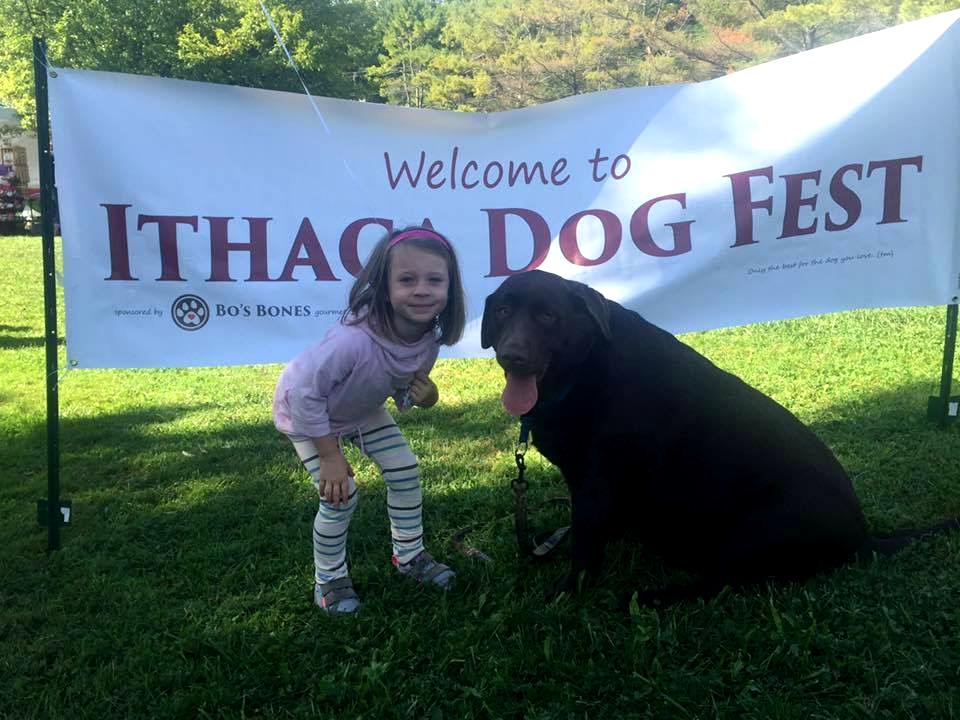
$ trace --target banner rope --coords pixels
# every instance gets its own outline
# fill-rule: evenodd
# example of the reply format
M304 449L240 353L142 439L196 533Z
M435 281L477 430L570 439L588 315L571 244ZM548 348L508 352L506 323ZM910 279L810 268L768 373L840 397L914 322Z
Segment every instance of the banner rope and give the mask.
M330 130L305 81L297 65L287 47L270 13L264 4L263 0L259 0L259 4L264 15L270 27L274 34L278 44L284 53L290 65L296 74L305 92L310 103L321 122L325 131L330 134Z
M27 0L21 0L21 4L26 12L33 36L41 37L45 34L38 29L38 23L32 8ZM38 62L53 78L57 77L56 72L51 65L46 49L45 45L41 45L40 48L41 57L37 58ZM41 15L45 17L46 13L41 10Z
M59 364L56 373L50 372L47 377L56 374L56 383L58 389L64 386L67 375L71 374L76 366L76 361L71 361L67 361Z
M259 0L259 5L276 40L300 82L311 106L319 119L323 128L327 135L333 135L322 113L308 87L299 68L288 49L272 17L263 0ZM348 175L354 182L359 183L358 179L345 158L341 157L341 161Z
M42 65L52 78L56 78L57 74L55 70L51 65L47 54L46 49L41 46L41 51L42 57L38 58L41 65Z

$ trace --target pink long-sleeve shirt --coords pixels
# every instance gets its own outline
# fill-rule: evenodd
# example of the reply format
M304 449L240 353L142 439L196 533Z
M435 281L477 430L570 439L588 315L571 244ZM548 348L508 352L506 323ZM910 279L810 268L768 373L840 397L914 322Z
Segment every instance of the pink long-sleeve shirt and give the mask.
M355 325L334 324L320 341L307 348L286 366L280 376L273 399L273 417L276 428L285 434L312 437L335 435L352 430L381 407L389 396L399 398L408 387L417 371L431 372L440 348L433 330L413 344L390 341L376 334L364 320Z

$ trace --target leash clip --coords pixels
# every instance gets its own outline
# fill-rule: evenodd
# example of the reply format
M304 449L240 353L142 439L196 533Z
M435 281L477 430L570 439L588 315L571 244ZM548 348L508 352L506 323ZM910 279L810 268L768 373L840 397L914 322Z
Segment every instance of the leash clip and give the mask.
M528 448L526 441L518 441L515 451L515 459L518 469L522 471L525 467L524 456Z
M525 461L524 457L528 447L528 440L532 419L528 416L523 416L521 420L520 432L515 447L515 461L518 471L518 477L511 483L515 491L522 491L526 489L527 485L524 479L525 467Z
M515 460L518 472L517 476L511 483L512 488L519 493L523 492L527 489L528 483L524 478L525 470L525 464L524 455L528 447L525 442L522 443L518 442L515 454Z

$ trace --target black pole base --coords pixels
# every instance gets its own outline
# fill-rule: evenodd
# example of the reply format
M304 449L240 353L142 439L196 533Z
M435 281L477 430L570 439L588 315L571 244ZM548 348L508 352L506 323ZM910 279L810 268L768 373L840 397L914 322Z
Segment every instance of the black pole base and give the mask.
M59 500L59 514L54 511L51 515L51 506L46 498L37 501L37 516L39 525L43 527L48 527L52 519L56 519L58 526L70 525L72 517L72 504L70 500Z
M945 400L939 396L928 396L927 418L943 425L951 423L957 420L960 413L960 396L950 396Z
M927 415L928 419L938 422L939 426L944 428L957 419L960 408L960 397L951 395L952 376L960 312L956 296L953 303L947 306L945 338L939 396L930 396L928 400Z

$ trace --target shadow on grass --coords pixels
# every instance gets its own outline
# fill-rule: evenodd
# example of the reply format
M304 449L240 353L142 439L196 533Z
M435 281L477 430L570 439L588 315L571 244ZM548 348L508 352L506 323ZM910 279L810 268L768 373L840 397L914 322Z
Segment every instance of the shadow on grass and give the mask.
M670 705L642 693L659 686L690 709L737 697L736 667L767 696L795 684L794 700L806 695L833 708L841 696L869 692L876 668L842 665L889 650L887 617L873 608L896 580L908 588L883 607L909 599L912 615L935 617L949 610L957 582L885 564L792 588L729 594L713 602L627 618L611 609L634 586L656 587L672 576L634 544L612 546L603 583L582 600L546 605L541 596L565 570L564 553L539 566L518 560L513 533L511 480L516 422L502 411L492 388L489 399L400 416L400 422L422 464L428 545L458 570L458 589L446 597L407 585L391 569L385 489L368 464L358 468L363 493L350 530L351 573L365 602L362 616L334 623L312 609L310 535L317 497L287 441L263 415L244 423L227 406L167 405L61 421L64 495L75 497L75 525L64 532L64 549L44 562L39 527L0 566L0 593L9 622L0 634L13 648L9 678L18 678L12 697L62 709L78 701L105 716L184 717L212 707L226 715L306 716L313 702L347 716L424 715L416 700L438 707L449 701L450 716L521 716L532 706L564 717L574 702L606 702L615 717L649 705L662 717L671 717ZM924 419L925 388L907 386L825 409L811 424L853 470L858 489L905 499L900 463L916 471L915 496L925 494L942 473L951 477L960 453L956 429L945 433ZM42 471L44 427L39 423L11 440L7 449L17 478ZM530 465L532 503L561 491L555 469L536 460ZM453 530L474 523L470 541L494 559L488 566L457 555L448 542ZM824 664L843 676L835 691L805 683ZM938 666L921 647L917 682L926 681L931 668L955 669L949 654ZM536 512L535 525L552 527L566 520L563 509ZM5 482L0 488L2 506L25 496ZM741 665L752 654L766 659L756 671ZM954 635L915 633L920 638Z
M202 405L162 406L88 418L66 418L61 421L61 496L75 498L75 526L91 532L101 550L151 538L151 544L203 546L232 540L267 558L294 538L308 548L310 522L315 511L315 494L286 440L267 420L249 423L201 421L195 428L189 418L210 409ZM960 455L960 428L941 429L925 418L926 384L913 383L822 410L810 427L833 449L852 477L872 527L881 533L903 525L920 526L946 515L960 515L960 492L953 480ZM428 535L445 544L456 529L473 525L471 540L487 553L493 547L514 554L511 480L516 476L513 454L518 424L502 410L492 391L490 398L458 406L443 406L399 416L399 422L419 457L427 498ZM353 546L360 553L383 553L388 532L384 485L371 465L361 460L362 509L354 519ZM38 492L45 495L45 428L39 424L16 438L7 448L14 473L35 476L30 484L5 484L0 490L0 500L34 502ZM545 461L536 459L527 465L532 505L566 494L559 472ZM541 529L566 523L566 510L552 509L535 514L532 522ZM95 530L103 522L105 537Z
M130 519L139 514L167 517L202 512L208 529L229 527L231 513L247 519L251 509L264 507L264 492L284 499L279 505L298 506L298 520L312 516L314 499L306 474L299 467L286 439L266 420L250 423L219 421L214 425L203 414L213 406L198 405L162 406L88 418L61 419L61 495L85 498L76 511L80 523L87 503L94 514L120 502ZM960 456L960 425L943 430L924 416L928 384L912 383L823 409L810 423L811 429L833 450L851 475L872 525L883 532L901 524L920 525L946 515L960 515L960 490L953 481ZM490 398L462 405L443 406L398 416L398 420L419 458L431 512L445 519L448 528L497 522L510 532L513 497L509 482L516 476L513 454L519 423L503 411L492 389ZM5 483L0 489L0 500L33 501L45 488L45 427L37 423L7 444L6 453L13 477L34 476L31 483ZM541 458L528 467L532 503L566 492L558 471ZM372 466L363 461L357 470L364 479L364 495L385 496L383 485ZM211 512L200 509L222 503L222 509Z
M268 433L266 426L251 433L248 427L225 423L214 429L204 429L194 432L166 433L165 426L204 409L204 405L158 406L116 413L101 413L95 417L59 418L61 473L66 482L81 490L98 491L129 486L163 488L168 482L180 482L189 468L212 467L209 462L198 464L189 453L192 449L204 455L208 447L220 449L226 445L241 445L249 451L257 442L265 442L277 432ZM38 422L27 426L6 446L7 458L13 470L29 473L45 466L46 425ZM12 493L16 488L10 483L0 488L0 493ZM227 453L218 453L213 456L219 459Z
M268 420L244 423L226 419L213 424L203 414L211 408L200 405L166 405L86 418L62 418L60 425L61 450L60 457L61 497L74 500L74 522L64 533L64 545L71 544L71 534L82 535L103 554L113 548L124 555L131 544L148 544L163 555L160 548L217 546L231 539L267 558L292 537L298 538L298 558L309 559L309 532L316 509L316 494L289 443ZM512 500L508 477L500 488L486 482L492 463L513 469L511 422L493 400L465 407L437 408L400 417L400 422L420 460L428 506L426 513L435 519L432 536L446 540L459 526L487 523L489 517L508 516ZM30 477L30 481L0 485L0 501L29 509L38 497L46 495L46 429L42 423L34 423L13 437L6 450L12 477ZM385 505L386 490L373 465L350 450L363 486L361 508L354 520L356 545L362 553L368 534L378 538L370 547L387 548L389 536ZM35 540L42 540L45 532L36 526L34 517ZM218 417L230 417L229 408L217 408ZM368 523L377 529L369 534L364 528ZM502 458L493 457L501 444Z
M154 525L169 524L182 534L192 514L201 522L198 531L218 538L235 531L244 534L243 523L269 506L274 518L290 522L302 533L315 509L313 492L286 439L266 419L251 423L211 420L203 415L214 406L169 405L85 418L61 419L61 496L81 499L74 511L77 526L108 519L113 528L119 512L130 533L174 539ZM960 515L960 492L953 480L960 455L960 426L942 430L924 416L928 384L913 383L822 409L809 425L831 448L850 473L872 526L880 532L902 525L920 525L946 515ZM418 455L429 498L428 512L441 519L442 537L465 525L488 526L511 537L513 500L510 482L517 473L512 457L519 424L502 410L492 388L488 398L462 405L438 407L399 416L399 422ZM5 450L12 477L32 477L28 483L5 483L0 489L0 499L30 503L45 493L45 427L37 423L12 439ZM531 502L536 503L566 493L558 471L541 458L528 466ZM370 504L382 504L383 486L371 465L358 466ZM386 533L385 512L377 511L377 532Z
M14 336L0 335L0 350L17 350L29 348L41 348L45 347L45 340L41 337L18 337ZM58 338L57 345L61 347L65 345L65 338Z
M894 389L884 390L829 407L810 423L811 429L832 449L851 477L872 529L878 532L888 532L897 527L921 526L946 516L960 516L960 490L955 469L960 462L960 425L952 424L944 428L926 417L926 405L931 386L930 382L911 382Z

